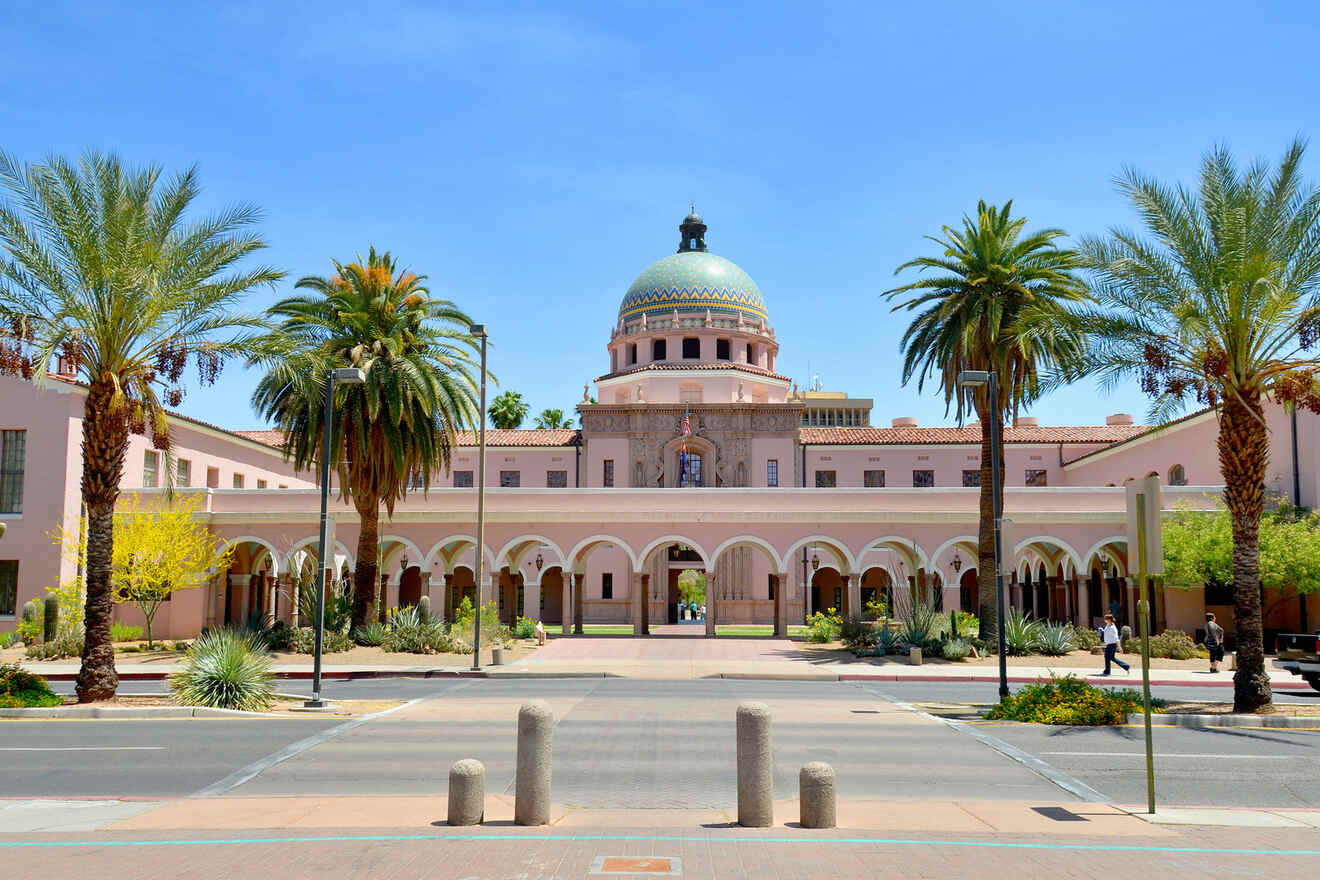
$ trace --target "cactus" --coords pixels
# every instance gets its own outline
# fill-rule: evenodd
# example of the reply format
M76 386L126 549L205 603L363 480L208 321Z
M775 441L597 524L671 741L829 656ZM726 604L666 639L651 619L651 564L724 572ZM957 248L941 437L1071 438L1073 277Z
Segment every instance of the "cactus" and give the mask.
M47 593L44 602L44 617L43 640L47 644L54 641L58 631L59 609L59 597L53 593Z
M416 607L419 619L422 625L429 624L431 616L430 600L429 596L423 595L419 599Z
M36 621L38 617L42 612L40 601L33 599L24 604L22 614L22 619L26 622L32 623Z

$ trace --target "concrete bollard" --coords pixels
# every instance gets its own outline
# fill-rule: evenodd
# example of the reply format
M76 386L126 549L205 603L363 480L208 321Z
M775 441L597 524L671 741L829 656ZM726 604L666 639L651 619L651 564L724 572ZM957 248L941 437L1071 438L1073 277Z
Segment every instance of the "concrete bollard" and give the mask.
M492 650L492 665L498 666L500 665L504 665L504 648L496 646Z
M836 826L836 794L835 771L829 764L822 762L810 762L802 766L799 777L800 824L805 828L832 828Z
M922 648L913 646L909 649L909 665L919 666L922 665Z
M747 827L770 827L773 823L773 778L769 707L761 702L747 702L739 705L736 714L736 731L738 824Z
M1237 671L1236 658L1236 651L1226 653L1227 669L1231 671Z
M550 813L553 712L544 700L531 700L521 705L518 716L518 733L516 765L515 824L528 826L549 824Z
M480 824L484 818L485 780L485 767L478 759L463 759L453 763L449 775L448 806L447 823L452 826L467 826Z

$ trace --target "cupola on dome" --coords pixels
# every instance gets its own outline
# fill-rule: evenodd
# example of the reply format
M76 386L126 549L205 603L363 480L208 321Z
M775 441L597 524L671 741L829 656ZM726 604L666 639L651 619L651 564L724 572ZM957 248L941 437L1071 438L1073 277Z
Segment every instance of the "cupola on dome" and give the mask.
M619 311L620 321L633 320L642 315L665 315L674 312L706 311L739 314L758 323L768 323L766 307L756 283L738 266L729 260L707 251L705 240L706 225L695 211L686 217L680 227L682 238L678 252L654 263L641 273L627 290Z

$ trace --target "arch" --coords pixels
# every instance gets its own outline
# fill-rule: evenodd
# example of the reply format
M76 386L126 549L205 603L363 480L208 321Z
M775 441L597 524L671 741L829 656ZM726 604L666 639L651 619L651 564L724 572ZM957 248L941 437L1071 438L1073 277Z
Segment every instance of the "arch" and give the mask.
M970 566L973 570L977 567L979 548L979 537L975 535L964 535L948 539L943 543L930 555L931 570L940 570L942 555L953 547L969 550L970 558L963 563L964 568Z
M567 559L557 542L538 534L526 534L518 537L506 543L495 555L496 561L503 561L512 570L516 569L523 554L528 551L527 544L537 544L538 552L541 545L553 551L557 560L562 563L566 563Z
M272 562L272 574L276 576L284 572L285 566L284 559L270 542L263 538L250 535L244 535L227 541L227 546L235 546L242 543L254 543L264 548L270 555Z
M378 536L378 547L382 548L388 543L400 544L410 552L412 565L420 566L424 563L425 557L418 546L410 540L402 536L391 534ZM382 554L382 567L389 575L389 582L394 585L398 584L402 573L392 564L395 553Z
M821 535L814 535L799 539L790 545L782 557L785 560L792 560L799 550L808 545L823 545L831 551L840 564L838 568L842 574L849 574L857 568L857 562L845 544L827 536Z
M315 548L320 536L312 535L299 540L290 547L285 558L291 560L295 553L305 548L311 548L310 552L315 556ZM347 559L347 564L350 569L355 568L356 563L355 556L342 541L335 539L333 556L343 555Z
M689 538L679 535L666 535L666 536L652 540L636 557L639 562L637 569L641 569L652 553L661 548L675 543L689 546L698 552L707 567L713 566L713 557L698 543Z
M627 556L634 572L639 571L641 567L637 557L628 543L614 535L602 534L596 534L578 541L569 552L564 561L570 568L576 569L581 553L599 544L606 543L618 545Z
M906 561L913 565L914 574L917 568L929 568L930 559L920 545L913 540L902 536L891 535L868 541L855 558L860 561L864 555L871 550L881 550L886 549L899 551L912 557Z
M1101 560L1103 572L1103 563L1106 556L1111 554L1117 557L1116 560L1126 576L1127 572L1127 565L1126 552L1115 553L1110 549L1110 545L1121 543L1126 551L1127 541L1127 535L1114 535L1096 542L1087 552L1084 558L1084 566L1089 573L1091 560L1097 558Z
M455 544L469 545L474 548L477 542L475 537L467 534L456 534L441 539L434 544L424 557L424 567L429 569L441 561L441 555L446 547ZM497 571L494 565L494 559L488 547L483 547L483 558L484 568L487 574ZM456 568L461 564L451 560L447 560L446 572L450 568Z
M1187 480L1185 467L1181 463L1176 463L1169 468L1167 483L1170 486L1187 486Z
M1029 546L1035 544L1051 544L1057 547L1069 556L1078 568L1083 566L1083 561L1075 549L1067 542L1057 537L1046 535L1038 535L1019 541L1014 550L1014 554L1019 553ZM1047 557L1046 562L1050 561Z
M749 535L742 535L727 539L717 546L713 552L708 564L714 566L725 551L740 544L758 546L769 558L773 569L773 573L777 574L785 570L785 565L771 545L760 537Z

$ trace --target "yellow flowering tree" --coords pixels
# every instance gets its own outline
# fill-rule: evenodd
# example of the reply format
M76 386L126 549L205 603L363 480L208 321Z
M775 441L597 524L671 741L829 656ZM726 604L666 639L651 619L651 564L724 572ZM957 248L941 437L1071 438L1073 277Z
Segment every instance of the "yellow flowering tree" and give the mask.
M197 495L175 499L173 505L155 501L144 505L135 493L116 513L111 581L116 603L136 606L143 613L148 648L152 646L152 625L160 606L176 592L196 588L214 572L229 567L233 549L194 517L203 499Z

